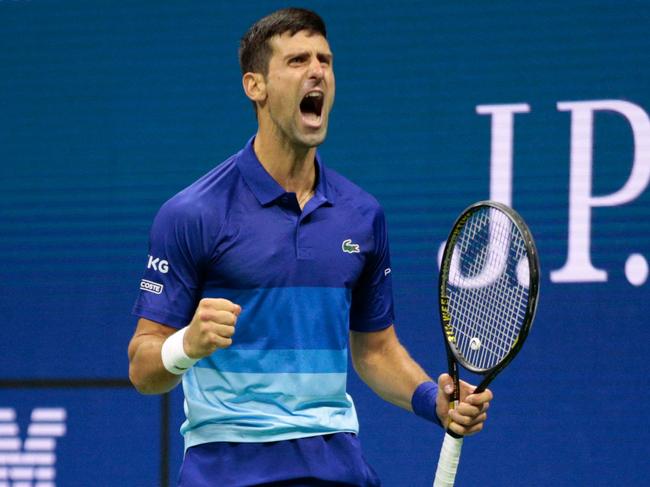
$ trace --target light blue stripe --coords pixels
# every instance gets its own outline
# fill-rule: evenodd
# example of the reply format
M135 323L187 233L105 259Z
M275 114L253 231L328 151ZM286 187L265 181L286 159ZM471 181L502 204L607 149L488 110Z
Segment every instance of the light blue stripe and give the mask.
M324 408L319 411L320 415L324 420L319 422L311 418L288 416L282 418L272 417L259 417L255 419L244 417L230 423L222 422L219 417L210 422L206 422L194 427L190 427L189 422L185 421L181 428L181 432L184 436L185 444L185 450L196 445L212 442L263 442L282 441L300 438L343 432L358 434L359 426L355 408L351 407L344 410L340 409L329 409Z
M242 312L238 319L231 349L280 350L298 349L309 350L343 350L347 348L351 291L345 288L313 287L293 287L246 289L234 289L209 287L204 290L203 297L226 298L242 306Z
M281 407L293 410L301 407L301 401L310 401L321 399L326 403L341 401L345 404L347 373L248 373L226 372L199 367L192 367L184 376L184 385L189 386L186 396L199 398L215 405L220 401L234 403L243 403L250 399L266 403L280 403L285 401Z
M272 373L346 373L348 364L347 355L347 349L339 350L252 350L228 348L217 351L212 355L199 361L194 367L217 369L223 372Z
M202 367L194 367L182 377L188 418L181 429L186 438L186 447L209 441L270 441L342 431L358 431L358 423L352 399L346 392L346 373L312 374L290 374L286 373L262 374L223 372Z

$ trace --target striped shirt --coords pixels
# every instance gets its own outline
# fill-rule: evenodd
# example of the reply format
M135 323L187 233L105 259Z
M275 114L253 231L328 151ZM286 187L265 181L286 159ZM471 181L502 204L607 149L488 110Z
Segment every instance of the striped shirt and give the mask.
M381 331L394 322L388 242L383 211L374 198L324 165L316 155L317 180L314 195L301 211L294 193L287 193L265 170L253 151L253 139L239 152L166 202L159 211L152 226L147 264L134 310L135 315L179 329L189 323L201 297L226 298L242 306L232 345L198 361L183 377L186 419L181 429L187 447L212 442L269 442L341 432L358 432L358 424L353 401L346 391L349 331Z

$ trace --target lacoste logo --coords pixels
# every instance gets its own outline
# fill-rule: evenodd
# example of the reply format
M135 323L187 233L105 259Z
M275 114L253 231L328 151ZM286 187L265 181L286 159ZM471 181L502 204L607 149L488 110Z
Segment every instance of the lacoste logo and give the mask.
M360 249L359 244L354 244L351 239L347 239L342 242L342 248L343 252L350 253L350 254L355 253L360 253Z
M142 279L140 285L141 290L149 292L160 295L162 293L164 286L158 283L144 279Z

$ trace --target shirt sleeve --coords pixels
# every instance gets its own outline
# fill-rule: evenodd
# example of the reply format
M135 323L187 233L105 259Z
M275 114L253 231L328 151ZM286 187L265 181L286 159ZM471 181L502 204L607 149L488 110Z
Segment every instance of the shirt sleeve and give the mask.
M350 318L350 329L354 331L368 332L383 330L394 323L394 309L392 287L392 277L387 229L383 210L379 206L373 220L373 235L374 247L368 256L363 272L352 292L352 300Z
M181 328L187 325L191 320L201 295L201 264L205 254L202 242L202 227L200 219L190 207L172 199L162 206L155 218L150 232L149 249L144 274L140 284L140 291L133 309L134 315L176 328Z

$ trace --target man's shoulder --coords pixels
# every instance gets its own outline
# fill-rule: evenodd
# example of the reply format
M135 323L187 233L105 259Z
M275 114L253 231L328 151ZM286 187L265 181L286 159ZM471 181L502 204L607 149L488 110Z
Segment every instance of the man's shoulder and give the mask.
M236 163L236 156L235 154L218 165L198 179L168 199L161 207L159 213L174 220L183 219L195 219L206 214L213 216L215 212L223 210L229 201L233 200L232 193L237 186L237 181L240 176Z
M381 205L377 199L370 193L346 177L336 171L325 166L324 169L329 191L333 191L337 200L346 204L376 212L383 212Z

